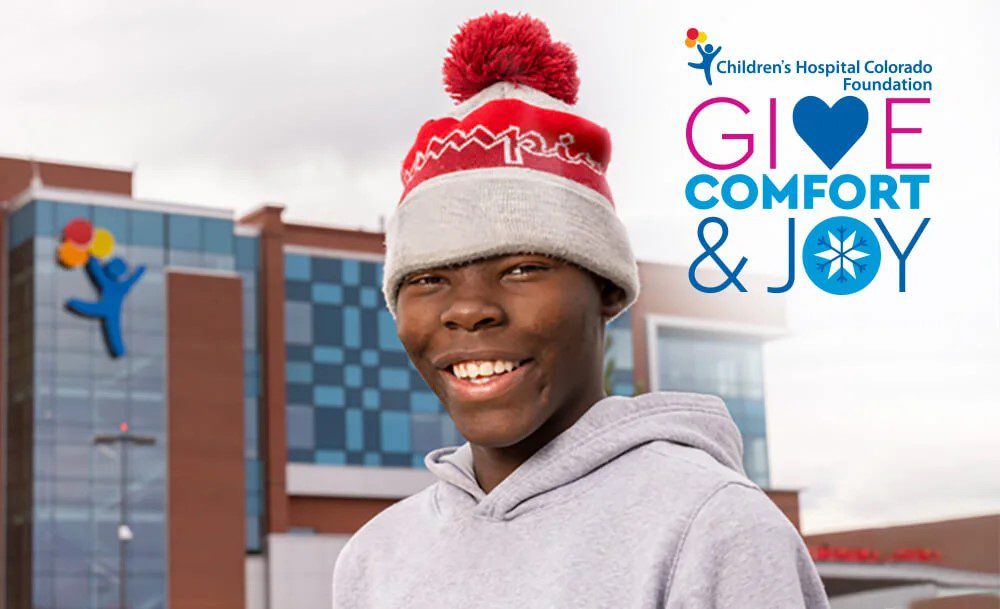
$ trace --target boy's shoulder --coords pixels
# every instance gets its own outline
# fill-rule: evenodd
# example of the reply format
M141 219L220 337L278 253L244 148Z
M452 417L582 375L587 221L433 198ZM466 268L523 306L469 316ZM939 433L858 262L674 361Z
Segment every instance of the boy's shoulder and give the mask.
M401 533L422 529L420 525L432 516L434 496L439 481L435 481L423 489L388 506L369 520L351 536L350 545L356 549L363 547L366 552L376 551L381 547L390 547L398 545Z
M427 529L421 526L425 506L431 503L438 482L436 482L414 494L400 500L384 509L368 521L349 537L339 551L334 565L332 581L333 607L373 606L369 596L375 589L372 578L386 575L380 565L389 564L405 550L402 540L413 541L412 532Z
M747 501L771 504L770 500L760 487L739 471L733 470L698 448L664 440L657 440L638 446L606 465L601 473L593 472L591 482L580 481L595 488L587 493L599 501L622 502L634 508L642 506L652 514L670 513L682 520L693 517L711 497L727 487L740 487L743 491L734 493ZM733 491L723 493L728 497Z
M667 441L654 441L646 446L650 459L659 460L661 467L650 468L660 484L671 493L676 493L678 488L684 488L687 495L687 502L692 509L691 515L709 519L722 518L732 522L739 521L759 527L763 525L773 530L794 531L794 526L760 486L742 473L727 467L699 449Z
M684 487L693 489L698 488L713 490L723 485L733 483L757 487L742 471L737 471L723 464L701 449L667 440L655 440L640 447L634 453L637 460L636 466L642 469L644 475L651 476L665 484L669 484L676 490L678 484L683 483Z

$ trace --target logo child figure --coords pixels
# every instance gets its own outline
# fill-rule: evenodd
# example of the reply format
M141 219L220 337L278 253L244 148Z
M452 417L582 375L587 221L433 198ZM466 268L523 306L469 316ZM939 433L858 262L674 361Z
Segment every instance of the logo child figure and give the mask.
M115 242L110 232L101 228L94 230L86 220L76 219L68 224L64 232L65 238L59 249L59 260L66 267L79 267L86 259L86 269L99 294L98 300L92 302L74 298L66 301L66 308L76 314L101 320L108 349L114 358L125 354L121 331L121 310L124 298L146 270L144 266L140 266L126 278L127 264L122 258L116 257L104 264L99 260L111 254Z
M697 49L702 58L702 62L687 62L690 67L703 70L708 85L712 85L711 70L711 66L715 58L723 47L715 47L711 44L707 44L703 47L701 43L707 41L707 34L696 29L692 28L687 31L686 47L693 48L697 43Z

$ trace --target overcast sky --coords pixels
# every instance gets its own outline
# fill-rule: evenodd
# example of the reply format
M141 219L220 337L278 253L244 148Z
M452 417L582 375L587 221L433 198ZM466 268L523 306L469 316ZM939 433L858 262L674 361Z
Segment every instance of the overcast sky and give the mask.
M441 63L449 38L463 20L493 9L528 12L547 21L555 37L571 44L580 59L580 113L610 128L615 150L608 178L640 259L687 264L700 252L694 230L702 215L685 207L683 183L700 169L688 156L682 135L687 115L709 90L685 64L692 58L682 39L688 26L703 29L733 57L765 59L849 59L864 57L933 62L932 109L908 115L926 129L907 152L934 162L922 212L889 216L890 228L910 233L924 215L933 219L910 261L908 293L895 292L891 264L866 291L844 299L823 295L802 274L787 300L791 334L764 347L772 483L801 489L806 532L1000 511L1000 398L1000 222L995 185L1000 165L996 26L1000 15L994 2L840 2L820 18L804 14L798 2L748 3L617 3L615 12L582 11L580 1L522 3L462 1L409 3L124 1L3 2L0 69L5 89L0 100L0 154L134 168L137 197L232 208L241 213L265 201L286 204L286 219L373 229L391 212L400 192L399 164L421 123L451 106L440 84ZM767 97L779 98L779 149L786 172L826 172L789 129L791 108L799 97L814 93L831 102L844 94L831 83L737 78L718 81L712 93L736 96L758 109L753 127L764 133ZM732 222L731 247L750 257L752 271L782 276L783 216L752 210L723 215ZM878 173L883 153L878 135L863 138L837 171ZM884 128L880 98L869 96L870 135ZM797 215L802 232L827 216ZM760 161L746 172L759 175L767 169ZM884 248L883 265L894 261Z

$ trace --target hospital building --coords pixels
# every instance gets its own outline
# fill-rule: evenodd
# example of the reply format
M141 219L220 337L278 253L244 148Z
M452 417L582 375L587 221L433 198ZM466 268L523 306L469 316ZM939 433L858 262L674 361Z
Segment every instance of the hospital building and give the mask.
M338 551L349 536L382 509L434 482L422 459L431 449L464 442L440 403L408 361L380 291L384 233L332 226L287 221L282 204L264 204L238 217L231 209L138 199L132 195L132 170L0 157L0 354L0 609L205 608L301 609L330 606L330 576ZM783 301L759 288L742 295L701 295L690 286L686 267L640 262L642 289L638 303L608 326L611 392L626 395L653 390L710 392L724 398L743 436L745 469L797 525L797 492L770 488L762 345L787 333Z

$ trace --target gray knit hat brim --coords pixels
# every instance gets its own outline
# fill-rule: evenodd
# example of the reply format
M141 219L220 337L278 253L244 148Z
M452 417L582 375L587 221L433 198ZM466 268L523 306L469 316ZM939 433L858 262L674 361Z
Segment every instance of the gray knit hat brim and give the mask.
M400 282L410 273L487 257L525 252L551 255L583 267L621 287L626 295L626 304L614 318L620 315L634 303L639 293L638 269L625 228L607 199L595 191L558 175L516 167L500 167L459 171L439 176L417 186L389 219L386 229L386 254L382 288L389 311L396 318L396 303Z

